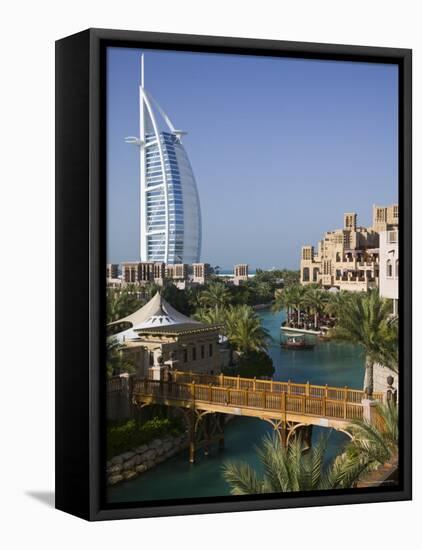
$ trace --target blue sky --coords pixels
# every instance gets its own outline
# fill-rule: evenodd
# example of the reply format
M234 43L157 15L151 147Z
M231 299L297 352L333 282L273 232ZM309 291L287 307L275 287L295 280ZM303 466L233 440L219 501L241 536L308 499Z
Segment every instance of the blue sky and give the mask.
M139 154L136 147L124 143L125 136L139 135L138 97L140 52L145 53L145 86L171 118L176 127L188 131L183 141L193 168L201 201L203 234L202 261L230 268L233 264L247 262L252 267L277 267L298 268L301 245L315 244L325 231L342 226L343 211L356 211L360 225L371 225L372 204L390 204L398 200L398 179L397 129L398 125L398 71L395 65L260 57L110 48L108 52L107 79L107 175L107 260L114 263L139 258Z

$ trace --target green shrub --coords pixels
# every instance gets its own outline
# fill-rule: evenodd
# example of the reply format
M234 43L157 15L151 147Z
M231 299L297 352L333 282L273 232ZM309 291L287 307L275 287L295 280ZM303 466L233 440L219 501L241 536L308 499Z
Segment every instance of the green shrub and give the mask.
M271 377L275 372L272 359L265 351L248 351L240 356L236 370L236 374L238 374L242 377L249 377L247 378L256 377L258 378L263 377Z
M181 421L177 419L172 419L155 417L150 420L142 422L133 419L120 423L114 423L109 425L107 429L107 457L110 458L116 455L133 449L143 444L146 444L157 438L169 435L178 435L184 431L183 425Z

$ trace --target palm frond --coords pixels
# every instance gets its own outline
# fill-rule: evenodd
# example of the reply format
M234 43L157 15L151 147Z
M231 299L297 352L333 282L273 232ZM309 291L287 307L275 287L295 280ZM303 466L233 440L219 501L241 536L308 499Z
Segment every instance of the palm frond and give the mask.
M249 464L242 462L236 463L228 461L222 465L223 477L230 486L231 490L231 494L236 495L258 494L263 492L264 485L264 481L258 477L257 473L253 470Z

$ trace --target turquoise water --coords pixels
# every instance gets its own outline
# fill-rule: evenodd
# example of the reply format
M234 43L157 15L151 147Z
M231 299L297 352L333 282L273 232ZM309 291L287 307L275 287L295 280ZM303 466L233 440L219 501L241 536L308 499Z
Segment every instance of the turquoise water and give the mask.
M269 423L257 419L240 417L229 422L225 429L225 450L220 452L214 447L207 457L200 450L197 454L195 464L188 464L187 451L175 456L133 480L108 488L108 498L110 502L121 502L179 498L221 496L230 494L229 487L221 477L221 465L226 460L244 460L259 470L254 447L259 444L263 436L273 430ZM284 312L277 314L266 310L258 312L264 326L271 333L272 339L269 349L276 371L273 379L326 384L362 389L364 370L363 359L358 348L352 345L329 342L316 343L314 350L304 351L283 350L280 346L280 326L285 317ZM346 440L344 433L329 431L329 441L327 459L334 457ZM313 427L313 437L314 443L322 434L327 435L327 429Z

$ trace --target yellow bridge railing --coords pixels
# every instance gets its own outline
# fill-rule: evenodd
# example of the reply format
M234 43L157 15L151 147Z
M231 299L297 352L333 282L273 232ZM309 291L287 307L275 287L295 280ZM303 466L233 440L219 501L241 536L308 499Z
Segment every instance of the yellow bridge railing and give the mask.
M189 406L189 402L196 407L230 413L235 409L242 409L245 415L282 417L287 415L344 420L350 421L363 418L363 406L361 402L366 396L365 392L351 389L286 382L267 381L236 377L199 375L182 372L177 372L172 375L172 381L163 381L147 379L135 380L133 386L133 398L135 403L160 402L172 405ZM381 393L373 398L382 398Z
M367 394L362 390L351 389L347 387L339 387L324 385L316 385L308 383L296 383L289 381L281 381L265 380L253 378L244 378L239 376L213 375L199 374L190 372L173 370L172 375L172 381L179 383L193 383L210 385L241 390L255 390L274 393L285 393L289 395L300 396L306 396L320 398L324 397L328 400L337 401L345 401L353 403L361 403L362 399L366 398ZM373 392L373 398L382 402L383 394L379 392Z

